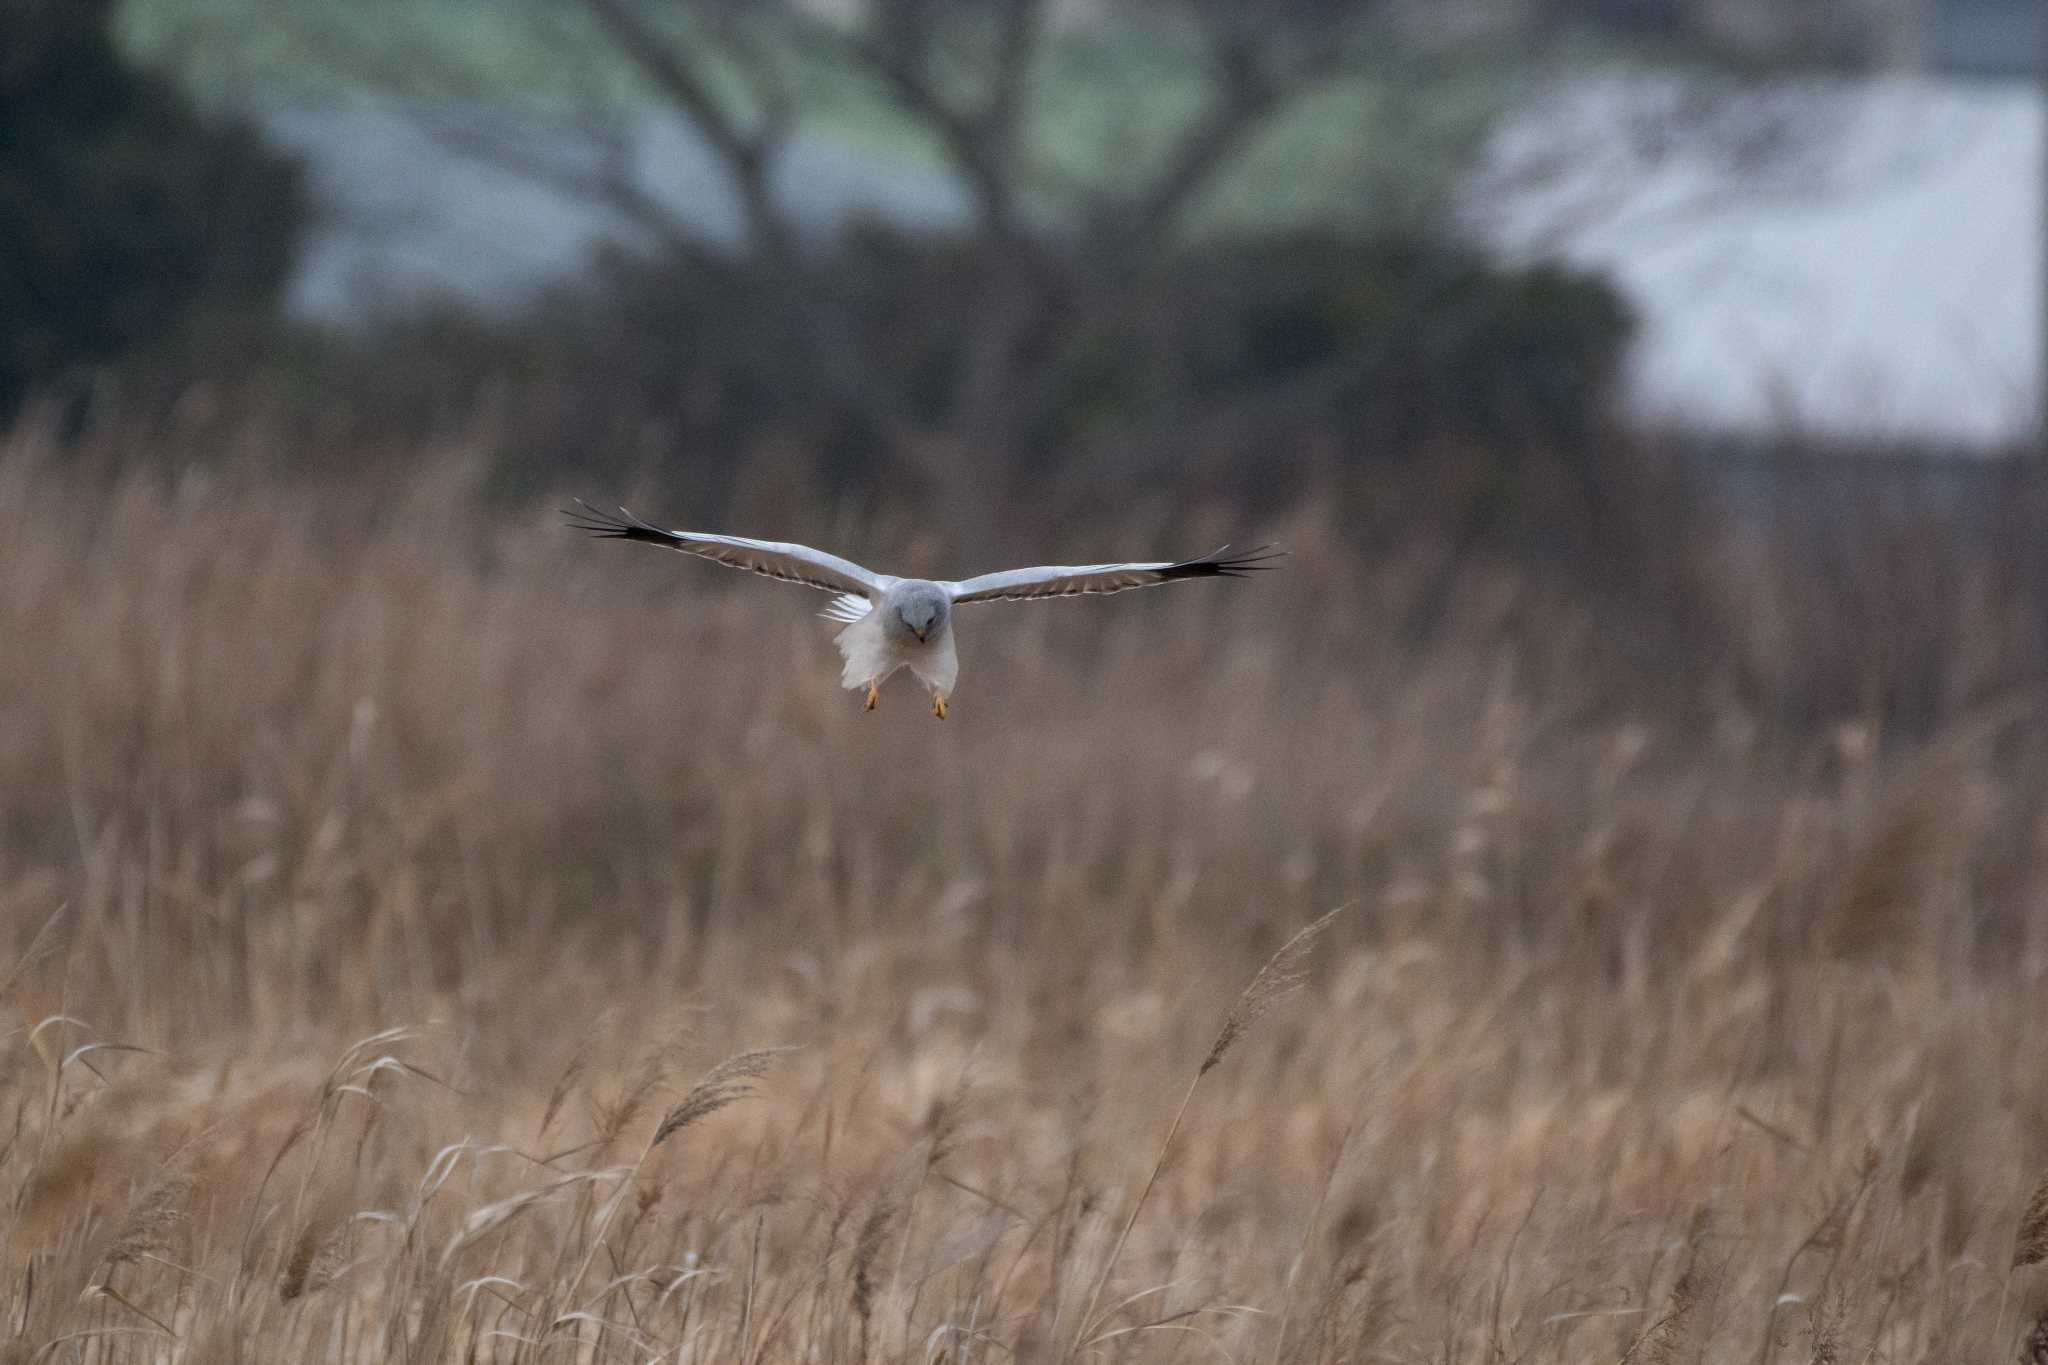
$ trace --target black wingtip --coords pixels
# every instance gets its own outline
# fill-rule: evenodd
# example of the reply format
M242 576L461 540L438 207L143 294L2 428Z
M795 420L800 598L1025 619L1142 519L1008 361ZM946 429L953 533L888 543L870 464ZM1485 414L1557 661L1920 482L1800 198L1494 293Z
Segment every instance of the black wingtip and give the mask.
M569 528L600 536L616 536L624 533L625 526L618 518L599 510L581 498L572 498L573 506L559 509Z
M1248 577L1256 573L1280 568L1278 561L1288 557L1286 551L1269 544L1262 544L1240 554L1231 555L1227 544L1208 555L1175 565L1165 572L1172 577Z
M1256 546L1244 553L1219 562L1219 570L1228 576L1244 576L1249 574L1277 569L1281 566L1279 562L1289 557L1287 551L1269 543Z
M619 538L666 542L673 538L669 534L643 521L621 506L616 513L606 512L578 497L573 499L575 506L561 509L561 513L570 528L601 538Z

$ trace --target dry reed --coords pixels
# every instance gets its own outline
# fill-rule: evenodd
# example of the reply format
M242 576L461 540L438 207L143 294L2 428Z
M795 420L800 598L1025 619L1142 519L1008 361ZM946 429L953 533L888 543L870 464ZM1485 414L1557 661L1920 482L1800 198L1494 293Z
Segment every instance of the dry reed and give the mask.
M1595 619L1494 566L1437 578L1428 553L1354 558L1315 506L1274 530L1297 552L1288 574L1258 584L962 616L963 686L946 727L901 704L861 715L800 592L649 557L595 556L532 513L482 507L453 463L380 488L281 486L231 470L111 481L83 516L74 482L21 439L0 460L1 637L0 740L0 954L14 1028L0 1035L0 1361L770 1361L1190 1359L1695 1362L2013 1358L2004 1293L2040 1355L2041 1186L2014 1227L2014 1199L2048 1163L2039 1038L2048 1032L2048 743L2027 705L1939 717L1931 744L1898 739L1877 713L1800 726L1746 709L1725 679L1622 675ZM1043 548L1060 557L1152 541L1126 507ZM889 522L765 530L938 559ZM1730 610L1806 586L1730 577ZM1227 539L1226 508L1194 509L1191 538ZM1424 601L1442 624L1403 642Z

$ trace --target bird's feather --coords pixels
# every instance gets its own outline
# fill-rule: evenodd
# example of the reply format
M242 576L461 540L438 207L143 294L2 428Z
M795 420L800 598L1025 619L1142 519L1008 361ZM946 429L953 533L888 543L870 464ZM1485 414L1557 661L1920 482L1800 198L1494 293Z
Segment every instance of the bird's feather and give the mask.
M1240 577L1273 567L1282 554L1263 546L1241 555L1227 556L1227 547L1207 556L1184 561L1063 566L1039 566L992 573L943 585L956 603L1033 599L1092 594L1106 594L1190 579L1212 577Z
M852 594L844 594L834 599L820 615L827 619L844 623L852 623L868 615L873 609L873 603L867 598Z
M597 536L650 543L784 581L795 582L849 596L865 602L880 595L895 580L834 555L803 545L705 533L668 531L645 522L621 508L617 514L602 512L577 498L575 507L563 510L571 526Z

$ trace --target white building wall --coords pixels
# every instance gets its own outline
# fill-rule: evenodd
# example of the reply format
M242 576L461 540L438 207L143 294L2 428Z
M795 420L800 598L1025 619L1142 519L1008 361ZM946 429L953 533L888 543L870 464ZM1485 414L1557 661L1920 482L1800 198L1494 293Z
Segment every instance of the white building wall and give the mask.
M1742 87L1657 76L1578 81L1509 120L1497 133L1463 206L1473 233L1517 257L1551 255L1611 273L1638 308L1644 327L1629 370L1630 402L1642 415L1742 433L1794 429L1991 447L2028 438L2038 422L2044 324L2044 101L2038 85L1914 76Z

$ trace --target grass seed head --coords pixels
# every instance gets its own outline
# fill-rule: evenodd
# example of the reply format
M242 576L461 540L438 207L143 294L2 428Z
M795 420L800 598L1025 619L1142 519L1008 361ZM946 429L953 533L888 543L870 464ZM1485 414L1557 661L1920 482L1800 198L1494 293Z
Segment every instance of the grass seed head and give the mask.
M2012 1267L2016 1269L2048 1261L2048 1174L2044 1176L2034 1187L2023 1211L2015 1239Z
M0 981L0 994L11 992L16 985L37 971L54 956L62 942L61 930L66 922L69 903L58 906L45 920L18 961Z
M854 1249L852 1277L852 1305L864 1324L872 1314L875 1285L872 1276L873 1267L886 1240L895 1209L891 1202L884 1199L875 1205L864 1221Z
M1347 906L1341 906L1323 915L1290 938L1262 967L1237 998L1200 1070L1203 1075L1219 1065L1230 1049L1253 1023L1302 989L1308 980L1307 964L1322 934Z
M755 1094L754 1082L764 1077L774 1061L785 1048L755 1050L738 1054L718 1064L692 1087L679 1102L666 1112L653 1137L651 1146L657 1146L674 1134L734 1103Z
M103 1280L113 1268L163 1250L168 1246L171 1231L185 1218L185 1207L198 1182L188 1169L176 1167L162 1173L136 1200L121 1228L102 1254L99 1271L94 1279Z

